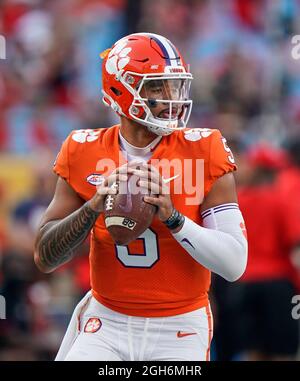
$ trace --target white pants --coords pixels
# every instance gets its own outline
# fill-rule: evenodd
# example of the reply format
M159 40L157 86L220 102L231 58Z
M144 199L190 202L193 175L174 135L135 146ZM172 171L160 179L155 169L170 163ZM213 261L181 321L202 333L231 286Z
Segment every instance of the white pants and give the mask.
M206 307L187 313L170 317L154 318L132 317L111 310L102 305L94 298L90 296L88 301L85 305L83 314L79 317L80 321L80 330L70 345L64 357L60 356L57 360L76 361L205 361L209 360L209 352L212 335L212 320L210 308Z

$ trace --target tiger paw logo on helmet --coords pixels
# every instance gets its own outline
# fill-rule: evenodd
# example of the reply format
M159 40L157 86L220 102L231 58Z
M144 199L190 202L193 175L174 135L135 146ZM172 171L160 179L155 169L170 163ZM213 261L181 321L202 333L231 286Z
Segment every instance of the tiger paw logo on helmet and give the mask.
M121 70L129 63L130 59L128 56L132 49L131 47L126 47L127 43L127 39L126 41L122 41L117 44L110 52L107 59L106 64L106 69L109 74L116 74Z

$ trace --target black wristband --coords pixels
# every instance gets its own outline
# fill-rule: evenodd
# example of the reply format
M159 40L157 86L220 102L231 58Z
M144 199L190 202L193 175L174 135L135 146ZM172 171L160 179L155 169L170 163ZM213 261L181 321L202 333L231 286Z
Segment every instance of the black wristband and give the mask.
M162 222L168 227L168 228L172 230L180 226L184 223L185 219L185 218L179 211L174 208L170 217L165 221Z

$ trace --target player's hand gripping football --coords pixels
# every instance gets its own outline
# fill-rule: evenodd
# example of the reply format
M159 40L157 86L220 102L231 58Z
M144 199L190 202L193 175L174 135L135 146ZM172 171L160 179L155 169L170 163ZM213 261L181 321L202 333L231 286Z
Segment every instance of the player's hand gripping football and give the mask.
M162 177L157 169L153 166L149 164L142 164L139 170L135 170L134 173L140 177L139 184L141 187L146 188L152 192L153 196L144 196L144 201L158 207L157 215L161 221L165 221L171 216L173 209L173 205L170 196L170 189L168 185L164 183Z
M127 182L129 174L134 174L136 167L137 163L136 161L132 161L121 166L117 168L107 177L105 179L101 184L97 186L97 191L93 197L90 201L90 207L94 210L98 212L102 213L104 209L104 201L107 195L111 194L112 195L117 194L118 190L116 186L116 182L122 181Z

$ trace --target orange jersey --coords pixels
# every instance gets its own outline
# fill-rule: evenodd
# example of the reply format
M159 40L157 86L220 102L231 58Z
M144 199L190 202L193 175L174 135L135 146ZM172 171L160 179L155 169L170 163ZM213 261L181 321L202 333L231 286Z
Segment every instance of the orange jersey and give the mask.
M91 237L90 258L91 285L94 297L105 306L121 313L134 316L153 317L170 316L189 312L208 305L208 292L210 284L210 271L202 266L191 257L174 238L168 229L156 217L148 230L135 241L126 246L116 246L105 226L103 215L100 215L92 231ZM159 169L164 178L176 177L170 184L171 198L175 208L201 226L200 206L204 196L208 193L216 179L229 172L235 170L234 160L225 140L218 130L198 129L185 129L164 137L155 148L151 160L151 164L173 161L176 165L164 174L164 167ZM119 141L119 125L103 129L73 131L63 144L54 166L55 173L65 179L83 200L90 200L96 192L96 183L102 175L107 176L113 169L111 163L117 167L127 162L120 152ZM204 190L194 198L190 186L178 186L179 182L195 182L200 177L201 183L196 185ZM181 164L184 169L181 173L176 173Z

